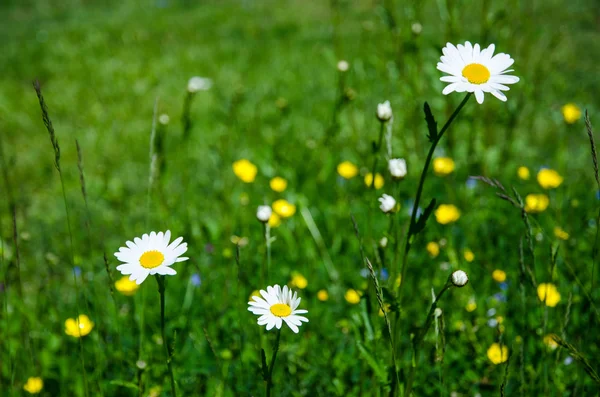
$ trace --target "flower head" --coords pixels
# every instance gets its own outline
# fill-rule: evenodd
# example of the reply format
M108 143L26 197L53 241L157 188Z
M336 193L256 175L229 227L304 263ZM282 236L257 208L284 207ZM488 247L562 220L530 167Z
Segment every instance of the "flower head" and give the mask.
M317 294L317 298L322 302L324 302L328 300L329 299L329 295L327 291L328 290L322 289L320 290L319 290Z
M430 255L430 256L434 258L438 256L440 252L440 247L438 243L436 242L429 242L426 247L426 249Z
M468 262L472 262L475 258L475 256L473 252L469 249L465 249L463 253L463 255L466 261Z
M507 101L506 97L502 91L508 91L509 87L505 84L513 84L519 81L518 77L505 74L514 71L510 67L515 61L507 54L499 53L494 56L495 45L493 44L482 50L479 44L472 45L468 40L464 45L459 44L456 46L448 42L442 50L443 54L437 65L437 69L450 75L441 77L440 81L451 83L444 88L442 93L446 95L452 92L467 92L474 93L477 101L480 105L484 100L484 92L490 93L502 101Z
M495 269L492 273L492 278L497 282L501 283L505 281L506 279L506 274L504 271L499 269Z
M376 114L378 119L382 122L384 122L389 121L392 117L393 115L391 106L389 101L384 101L386 102L377 105L377 110Z
M43 382L42 378L38 377L29 377L27 381L23 387L24 388L22 389L31 394L38 394L42 391L43 387Z
M453 172L455 168L455 164L453 160L447 157L438 157L433 160L433 169L435 174L439 176L444 176L448 175Z
M149 234L144 234L142 238L136 237L133 242L129 241L126 242L127 247L120 247L118 252L114 254L117 259L124 263L116 267L123 275L130 275L129 279L136 282L139 286L149 275L175 275L176 271L170 267L175 263L184 261L189 258L180 256L187 251L187 243L182 243L183 237L179 237L169 244L171 234L168 229L165 233L161 232L157 233L153 231Z
M569 239L569 233L568 233L561 228L557 226L554 229L554 236L558 238L565 241Z
M287 187L287 182L284 178L280 177L276 177L272 178L269 183L270 186L273 191L278 192L284 192Z
M280 216L284 218L290 217L294 215L296 211L296 206L283 199L279 199L274 202L272 206L273 210Z
M139 285L135 281L131 281L128 276L124 276L115 282L115 287L117 291L126 296L130 296L134 295L137 290L139 289Z
M247 309L255 314L261 316L258 319L258 325L266 325L266 329L270 330L274 327L280 329L284 321L294 333L298 333L301 323L310 321L305 317L298 315L307 313L307 310L296 310L300 303L301 299L297 297L297 293L292 291L286 286L282 288L278 285L273 286L268 286L266 291L260 290L261 297L253 296L251 301L247 303L251 306Z
M88 316L83 314L79 315L77 319L68 318L65 322L65 333L70 336L76 337L77 338L88 335L94 327L94 323L90 320Z
M346 179L350 179L357 175L358 173L358 168L352 163L348 161L344 161L337 166L337 171L339 175Z
M281 224L281 217L277 214L274 211L269 218L268 221L268 225L272 228L276 228L280 226Z
M582 113L579 107L576 105L572 103L566 103L561 109L565 122L569 124L573 124L581 118Z
M269 222L269 220L272 214L272 210L270 206L266 205L262 205L258 207L257 211L256 216L259 221L264 223Z
M204 91L209 90L212 86L212 80L210 79L196 76L189 79L187 87L188 92L193 93L195 93L199 91Z
M493 343L487 350L487 356L492 363L496 365L500 364L508 360L508 348L505 346L497 343Z
M374 185L375 189L379 189L383 187L384 183L384 179L382 175L378 173L375 174L375 178ZM371 187L373 183L373 174L369 172L365 176L364 180L365 184L367 187Z
M443 224L448 224L457 221L460 217L460 212L457 207L451 204L442 204L435 210L434 214L438 223Z
M561 297L555 285L550 283L540 283L537 288L538 298L548 306L551 307L555 307L559 302Z
M301 274L297 272L293 272L292 274L292 278L290 283L292 287L298 288L300 289L304 289L307 287L308 283L306 278Z
M343 72L345 72L349 70L349 63L345 60L341 60L337 63L337 67L338 71Z
M380 209L385 213L390 213L394 211L396 205L396 201L392 196L385 194L383 194L378 200L380 203Z
M528 194L525 198L525 211L529 213L538 213L542 212L546 210L549 204L549 199L547 195L543 194Z
M353 289L348 289L345 294L344 297L347 302L353 304L357 304L360 302L361 298L361 294L357 291Z
M518 168L517 173L519 178L523 180L528 180L530 177L530 172L528 168L524 166L522 166Z
M543 341L549 349L554 350L559 346L557 342L554 339L555 334L549 334L545 336L544 335Z
M462 287L464 286L469 282L467 273L462 270L455 270L451 275L451 281L453 285L457 287Z
M232 166L234 174L241 180L246 183L251 183L254 181L257 174L257 167L247 159L240 159L242 160L235 161Z
M407 167L405 159L397 158L399 159L390 159L388 163L388 168L390 172L390 173L394 179L402 179L406 176L407 172Z
M555 170L549 169L543 169L538 172L537 177L538 182L543 189L549 189L556 188L561 185L563 181L563 177L560 176Z

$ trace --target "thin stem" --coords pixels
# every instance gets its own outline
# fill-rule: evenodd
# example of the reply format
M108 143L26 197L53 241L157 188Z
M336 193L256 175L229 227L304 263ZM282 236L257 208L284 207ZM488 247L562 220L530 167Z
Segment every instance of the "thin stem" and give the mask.
M369 188L374 188L375 184L375 178L378 160L378 155L380 151L382 143L384 132L385 122L381 121L383 122L380 122L380 129L378 141L377 145L373 147L374 161L373 159L372 174L371 172L372 177L371 182Z
M194 97L194 93L188 91L184 99L182 118L183 130L183 135L184 139L188 138L191 130L192 124L190 114L191 105L193 97Z
M267 285L264 283L268 282L269 278L269 270L271 266L271 237L270 232L271 228L269 224L268 223L264 223L265 238L266 250L266 269L263 270L263 281L262 285Z
M281 329L278 329L277 334L276 340L272 356L271 362L269 366L269 370L268 375L266 393L266 397L270 397L271 393L271 389L273 384L272 381L272 376L275 362L276 358L279 348L281 332Z
M171 357L165 330L165 280L163 275L157 275L156 280L157 278L159 292L160 296L161 318L161 331L163 342L165 349L166 358L166 362L170 378L172 396L176 397L176 390L175 381L172 368L171 361Z

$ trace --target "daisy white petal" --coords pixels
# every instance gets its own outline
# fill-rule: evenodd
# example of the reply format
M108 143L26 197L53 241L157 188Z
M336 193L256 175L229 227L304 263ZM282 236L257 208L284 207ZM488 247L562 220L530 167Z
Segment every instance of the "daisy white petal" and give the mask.
M256 315L260 316L257 321L258 325L265 325L267 330L274 328L281 329L284 322L294 333L298 333L302 322L308 322L307 318L297 315L307 313L307 310L296 310L302 298L297 297L297 292L293 291L286 285L282 288L278 285L273 286L269 286L264 290L259 290L261 297L253 296L250 301L248 310Z

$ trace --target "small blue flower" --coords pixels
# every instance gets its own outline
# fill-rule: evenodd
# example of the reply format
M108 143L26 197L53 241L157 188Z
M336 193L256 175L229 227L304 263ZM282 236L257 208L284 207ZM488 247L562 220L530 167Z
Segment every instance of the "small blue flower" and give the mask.
M81 268L78 266L74 266L73 268L73 272L76 277L82 276L81 275Z
M366 278L368 278L370 274L369 270L366 268L362 268L360 271L360 273L361 277Z
M477 185L478 181L475 179L470 177L470 178L467 179L466 184L467 188L472 189L474 189Z
M494 293L493 298L497 301L502 302L506 302L507 298L506 297L503 293L500 292L495 294Z
M508 284L505 282L503 282L499 284L500 289L504 291L508 289Z
M385 281L388 280L389 276L389 273L387 269L386 268L382 268L380 272L380 276L381 280Z
M195 273L191 276L191 281L192 285L196 286L196 287L201 285L201 278L199 274Z
M564 359L564 365L570 365L573 361L573 357L571 356L569 356Z

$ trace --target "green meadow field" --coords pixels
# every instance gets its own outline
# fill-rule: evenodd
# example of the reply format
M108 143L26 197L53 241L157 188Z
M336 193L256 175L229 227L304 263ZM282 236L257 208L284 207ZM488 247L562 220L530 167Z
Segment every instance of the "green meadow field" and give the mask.
M432 0L406 2L398 0L212 0L34 1L4 0L0 10L0 396L448 396L594 396L600 394L600 228L600 188L596 143L600 126L600 7L595 0L498 1Z

